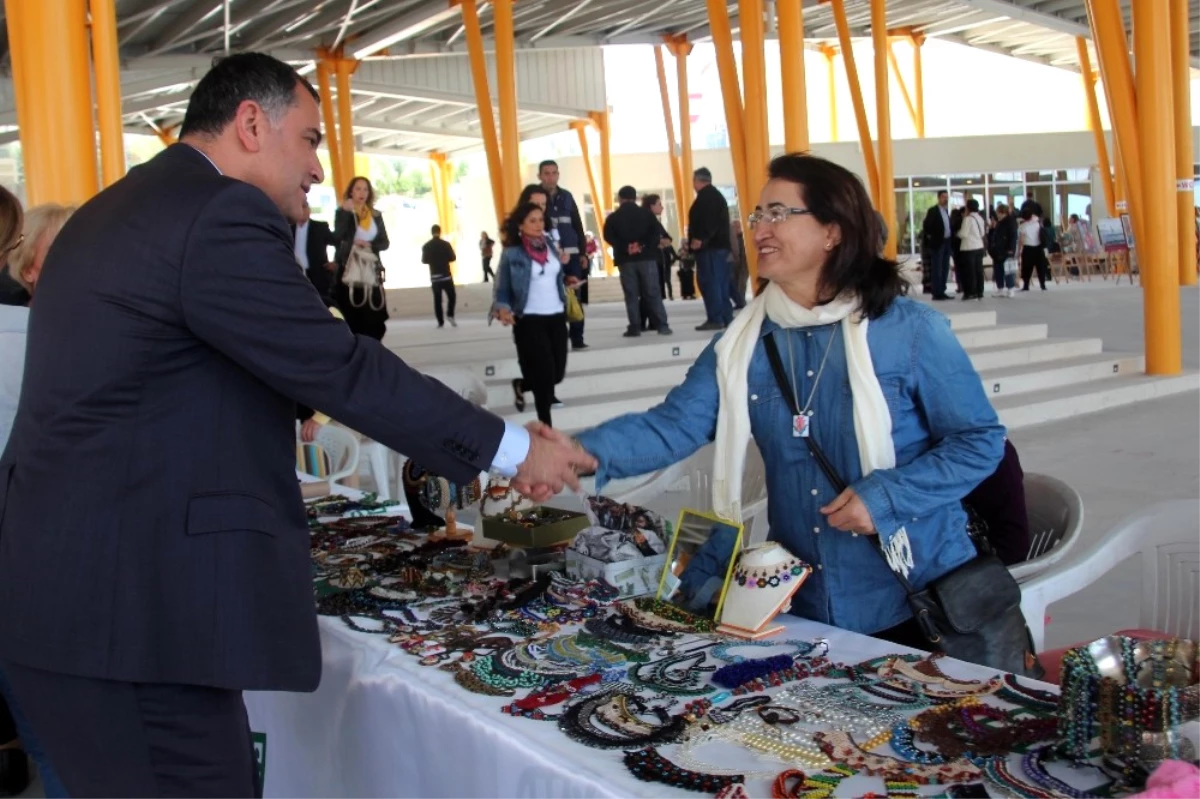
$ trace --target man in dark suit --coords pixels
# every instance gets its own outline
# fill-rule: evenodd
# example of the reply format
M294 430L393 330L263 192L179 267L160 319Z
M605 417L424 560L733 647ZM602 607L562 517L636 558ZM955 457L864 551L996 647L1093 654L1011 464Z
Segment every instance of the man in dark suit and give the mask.
M311 209L306 199L299 220L290 226L293 234L294 252L296 259L326 304L333 304L332 289L336 264L330 261L328 255L328 248L338 246L327 223L311 219Z
M932 294L933 299L941 301L951 299L946 293L950 267L951 247L953 233L948 205L948 191L942 190L937 193L937 204L928 210L922 226L922 258L925 288Z
M316 155L321 136L317 93L291 67L264 54L244 53L223 59L196 85L179 141L77 210L50 250L29 332L23 391L9 443L0 464L0 660L16 697L71 796L248 796L254 793L254 764L242 690L313 691L321 678L321 654L313 600L307 524L294 469L295 400L319 409L459 483L487 468L513 475L516 487L541 502L595 463L553 430L514 427L413 370L373 339L355 336L322 305L317 292L296 266L287 220L300 220L309 186L324 177Z
M422 247L422 263L429 266L435 313L438 328L442 328L447 316L452 327L458 327L455 319L456 299L456 292L450 264L456 262L456 255L452 245L441 237L441 226L434 224L431 229L431 239ZM447 304L444 317L442 305L442 294L446 294Z

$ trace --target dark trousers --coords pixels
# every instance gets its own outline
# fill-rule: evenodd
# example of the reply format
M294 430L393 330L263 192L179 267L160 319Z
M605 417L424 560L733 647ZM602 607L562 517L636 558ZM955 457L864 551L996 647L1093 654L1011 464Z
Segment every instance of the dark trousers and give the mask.
M658 271L661 288L660 297L665 300L669 299L673 300L673 287L671 279L671 270L669 265L660 260L658 263Z
M982 297L984 290L984 267L983 262L984 250L960 251L959 256L961 285L960 286L960 294L966 298Z
M567 361L567 345L568 337L565 313L552 315L526 315L517 319L513 331L522 376L522 389L533 392L538 420L551 426L551 407L555 392L555 386L564 379Z
M694 299L695 295L695 273L694 269L681 267L678 272L681 294L681 299Z
M667 317L661 294L661 286L658 276L658 264L653 261L637 261L623 264L619 267L621 284L623 291L627 314L629 331L640 333L642 316L641 310L644 303L648 313L650 325L655 329L667 328Z
M16 696L70 796L131 797L251 797L259 795L254 750L241 691L196 686L120 682L53 673L5 662L3 666Z
M69 795L51 764L42 744L16 700L9 682L0 668L0 694L5 699L0 709L0 743L8 742L16 738L20 739L21 747L36 766L42 782L43 793L47 799L58 799Z
M489 282L489 278L495 278L495 274L490 266L492 259L491 255L482 257L483 277L484 283Z
M1048 276L1048 263L1044 248L1040 246L1026 246L1022 249L1021 270L1024 289L1029 289L1033 271L1036 268L1040 286L1045 289Z
M944 240L939 246L933 247L928 251L932 254L932 280L931 284L933 296L946 296L947 286L950 270L951 244L949 240Z
M566 266L568 276L574 275L583 280L587 279L591 270L590 261L584 256L580 254L572 254ZM576 322L570 322L568 327L570 342L573 347L585 347L584 333L586 319ZM588 305L588 282L576 288L577 297L582 305Z
M730 251L726 249L701 249L695 253L697 277L705 306L707 322L726 326L731 323L733 317L730 296L731 272Z
M432 283L432 290L434 298L434 309L439 328L444 325L444 318L442 306L442 298L443 292L447 297L445 315L452 319L455 317L456 299L456 290L452 279L436 281Z

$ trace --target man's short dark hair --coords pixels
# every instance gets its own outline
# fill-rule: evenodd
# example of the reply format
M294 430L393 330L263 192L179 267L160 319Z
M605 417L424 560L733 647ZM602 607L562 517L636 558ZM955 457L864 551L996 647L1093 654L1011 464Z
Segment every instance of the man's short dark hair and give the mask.
M945 189L943 189L938 191L936 196L940 199L943 195L948 195L948 191Z
M548 159L540 162L538 166L538 174L540 175L543 169L548 166L553 166L557 168L558 166L557 161Z
M297 101L296 92L297 84L301 85L319 102L318 92L290 65L264 53L246 52L215 59L212 68L198 83L190 98L180 133L181 137L194 134L218 135L232 122L242 102L249 100L258 103L276 124Z
M636 201L637 197L637 191L633 186L627 185L621 187L618 192L618 198L622 201Z
M435 236L439 236L442 232L440 225L434 224L431 228L431 233Z

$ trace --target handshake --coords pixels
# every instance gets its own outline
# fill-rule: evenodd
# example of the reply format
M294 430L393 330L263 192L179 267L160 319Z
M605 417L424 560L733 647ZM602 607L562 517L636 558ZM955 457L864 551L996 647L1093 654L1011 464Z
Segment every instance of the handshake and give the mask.
M579 487L579 476L594 473L598 462L575 441L564 434L540 422L531 422L526 427L530 435L530 445L528 453L511 482L512 487L522 494L539 503L545 502L567 487L577 491Z

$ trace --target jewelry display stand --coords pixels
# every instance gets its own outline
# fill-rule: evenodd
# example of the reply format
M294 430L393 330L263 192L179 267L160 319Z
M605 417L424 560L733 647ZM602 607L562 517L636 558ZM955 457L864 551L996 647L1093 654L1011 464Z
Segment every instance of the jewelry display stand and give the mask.
M757 640L775 635L784 629L783 625L772 623L776 616L789 608L791 598L811 573L812 568L776 542L770 542L743 550L737 563L720 618L719 633L748 640Z

